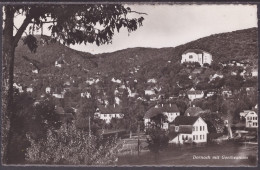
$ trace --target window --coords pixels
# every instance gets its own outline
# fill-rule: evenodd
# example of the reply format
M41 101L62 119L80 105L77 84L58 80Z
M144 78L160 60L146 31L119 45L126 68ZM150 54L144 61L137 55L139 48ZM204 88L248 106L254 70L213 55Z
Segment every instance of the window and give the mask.
M203 125L203 130L204 132L205 128Z
M191 55L189 55L189 59L192 59L194 57Z
M196 135L196 140L198 140L198 135Z
M175 130L176 132L179 131L179 127L177 126L175 126Z
M255 120L257 120L257 117L255 117Z
M198 131L198 127L196 125L196 131Z
M202 126L200 126L200 131L202 131Z
M195 140L195 135L193 135L193 140Z
M202 135L200 135L200 139L202 139Z
M195 127L194 128L193 126L192 131L195 131Z
M182 140L184 140L184 135L182 135Z

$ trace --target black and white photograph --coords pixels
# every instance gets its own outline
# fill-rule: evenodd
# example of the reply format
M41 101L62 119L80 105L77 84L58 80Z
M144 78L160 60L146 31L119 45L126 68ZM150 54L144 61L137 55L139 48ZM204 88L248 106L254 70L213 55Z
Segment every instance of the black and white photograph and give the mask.
M113 166L200 167L256 167L258 163L258 23L256 4L158 3L98 3L30 3L2 4L2 84L1 93L2 97L1 116L1 164L5 166L13 165L26 166L96 166L109 167Z

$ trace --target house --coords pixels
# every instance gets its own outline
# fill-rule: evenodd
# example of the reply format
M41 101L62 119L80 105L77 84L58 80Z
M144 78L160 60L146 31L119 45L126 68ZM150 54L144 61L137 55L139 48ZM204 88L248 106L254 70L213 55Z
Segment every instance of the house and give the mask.
M156 105L156 106L151 108L145 113L144 120L144 124L147 129L151 123L151 118L158 115L158 114L162 114L167 116L167 121L169 122L173 122L177 116L180 116L180 112L176 104L161 104L160 106ZM168 123L163 123L163 129L168 129Z
M177 116L175 120L171 129L169 133L169 139L170 137L169 143L175 144L194 143L198 144L202 143L206 143L207 141L208 128L206 123L201 117L195 116Z
M249 128L258 128L258 116L255 111L251 110L244 110L244 111L240 113L240 118L242 119L244 116L246 123L246 127Z
M193 88L191 88L187 93L189 99L192 101L195 99L203 98L204 96L204 92L200 90L196 90Z
M210 97L214 95L215 94L217 93L214 91L208 91L206 97Z
M228 97L232 96L232 91L227 88L223 87L225 88L222 88L222 92L221 92L223 96Z
M155 94L155 90L151 88L149 88L145 90L145 95L150 95L150 96Z
M51 92L51 88L50 87L46 87L45 91L46 93L50 93Z
M211 65L212 61L212 55L209 53L205 51L198 49L188 49L190 50L186 50L182 55L181 63L190 62L196 62L200 63L201 66L204 66L202 65L206 63L210 65Z
M94 115L96 119L100 119L104 120L108 125L111 122L112 118L122 119L124 117L124 113L123 115L121 111L122 108L118 105L114 104L113 106L109 105L99 105L95 113L94 114Z
M32 87L28 87L27 89L26 87L26 92L33 92L33 88Z
M255 68L251 70L252 77L257 77L258 75L258 70Z
M38 74L39 73L38 69L34 69L33 71L32 69L32 73Z
M193 104L193 107L190 107L185 111L184 116L199 116L201 112L202 114L203 110L199 107L195 107Z

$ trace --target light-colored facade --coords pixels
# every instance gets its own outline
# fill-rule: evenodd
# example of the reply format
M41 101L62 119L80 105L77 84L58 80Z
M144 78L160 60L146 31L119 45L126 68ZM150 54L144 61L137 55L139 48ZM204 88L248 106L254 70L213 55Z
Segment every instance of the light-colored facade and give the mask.
M251 110L244 110L244 111L240 113L240 117L242 118L243 117L245 118L246 124L245 124L247 128L258 128L258 116L256 112Z
M204 66L202 65L206 63L210 65L211 65L212 61L212 55L209 53L205 51L196 49L192 49L185 51L182 55L181 63L190 62L196 62L200 63L201 66Z
M207 138L208 130L206 122L200 117L197 117L196 121L193 123L189 125L183 125L181 124L177 126L176 124L175 128L175 132L178 133L174 138L169 141L169 143L177 144L192 143L205 143L207 142ZM185 118L183 119L189 119L187 118L189 117ZM186 129L185 131L182 129ZM183 117L185 117L184 115Z
M113 113L105 114L98 112L96 112L95 115L95 117L103 120L108 124L111 122L112 118L122 119L123 118L123 114L121 113Z
M204 97L204 92L200 90L196 90L193 88L191 88L187 93L189 99L192 101L196 99L199 99Z

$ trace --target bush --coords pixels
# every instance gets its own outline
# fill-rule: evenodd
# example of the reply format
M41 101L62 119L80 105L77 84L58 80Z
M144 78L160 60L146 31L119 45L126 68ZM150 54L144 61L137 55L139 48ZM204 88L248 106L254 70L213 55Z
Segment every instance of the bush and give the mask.
M37 142L28 135L27 136L32 145L27 149L26 160L30 163L53 164L72 164L76 165L80 164L89 165L114 165L117 160L117 154L121 146L117 144L115 138L105 140L101 137L97 137L93 135L90 135L84 131L76 129L75 125L73 124L69 126L63 125L58 131L53 131L49 130L47 134L47 140L41 140Z

